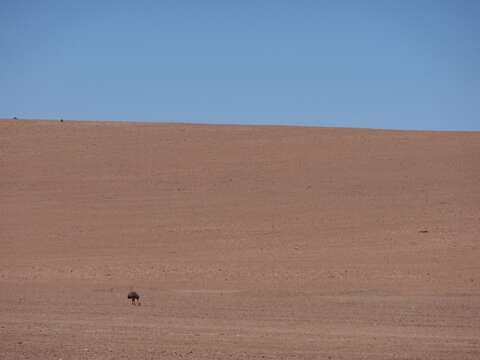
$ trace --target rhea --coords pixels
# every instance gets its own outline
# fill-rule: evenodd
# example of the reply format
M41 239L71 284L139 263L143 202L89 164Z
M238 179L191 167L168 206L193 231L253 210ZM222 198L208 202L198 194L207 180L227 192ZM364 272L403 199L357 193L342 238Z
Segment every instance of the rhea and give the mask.
M132 302L132 305L140 305L140 296L137 292L133 291L132 291L128 293L128 300L129 298Z

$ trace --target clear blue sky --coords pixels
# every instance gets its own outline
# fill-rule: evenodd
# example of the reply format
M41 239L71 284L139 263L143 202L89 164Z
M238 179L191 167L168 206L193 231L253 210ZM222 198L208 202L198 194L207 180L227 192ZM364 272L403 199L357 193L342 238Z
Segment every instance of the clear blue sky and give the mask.
M0 0L0 117L47 118L199 122L218 123L256 123L413 129L435 129L480 130L480 1L443 0L381 1L308 1L304 0L240 1L181 1L98 1Z

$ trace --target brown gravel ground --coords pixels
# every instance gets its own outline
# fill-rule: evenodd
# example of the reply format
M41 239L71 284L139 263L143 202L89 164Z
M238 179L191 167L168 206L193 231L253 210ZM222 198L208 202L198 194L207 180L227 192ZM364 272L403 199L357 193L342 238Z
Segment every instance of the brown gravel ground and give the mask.
M0 359L433 359L480 359L480 132L413 132L347 129L257 126L223 126L97 122L0 120ZM131 289L140 292L142 306L131 306L126 295Z

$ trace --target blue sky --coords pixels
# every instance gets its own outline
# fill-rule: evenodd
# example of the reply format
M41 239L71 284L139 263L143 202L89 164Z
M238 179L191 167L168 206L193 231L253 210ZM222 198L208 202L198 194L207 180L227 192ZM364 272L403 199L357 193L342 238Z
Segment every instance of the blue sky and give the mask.
M252 123L387 128L397 129L480 130L480 1L422 1L313 1L299 0L281 1L208 1L98 1L0 0L0 117L46 118L198 122L209 123Z

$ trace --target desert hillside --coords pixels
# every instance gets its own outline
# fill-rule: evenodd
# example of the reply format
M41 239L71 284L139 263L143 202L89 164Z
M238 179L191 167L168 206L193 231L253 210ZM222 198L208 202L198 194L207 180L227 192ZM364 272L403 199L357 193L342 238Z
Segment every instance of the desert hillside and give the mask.
M480 133L383 131L379 130L257 126L203 125L101 122L0 120L0 358L5 359L456 359L480 359ZM126 296L131 289L140 292L142 306L131 306Z

